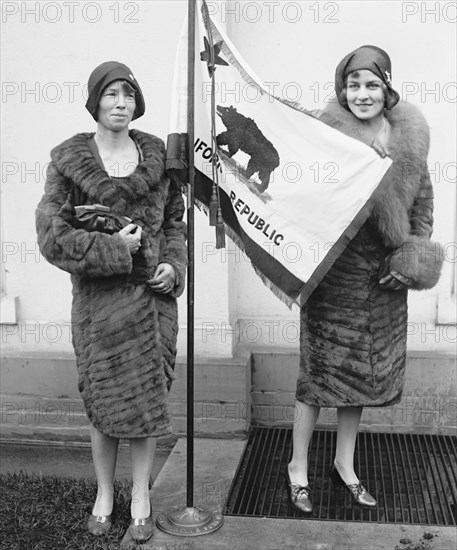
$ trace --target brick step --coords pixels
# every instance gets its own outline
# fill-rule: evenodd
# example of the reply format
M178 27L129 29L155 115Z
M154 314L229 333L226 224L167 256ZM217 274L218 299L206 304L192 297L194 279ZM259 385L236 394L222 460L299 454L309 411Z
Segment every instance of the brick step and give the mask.
M2 425L6 424L21 425L34 425L67 426L73 427L86 425L87 421L83 405L81 399L57 398L35 395L13 394L6 394L2 393L1 400Z
M454 354L410 351L407 355L407 359L403 397L399 404L388 407L364 407L360 428L365 431L383 431L446 434L455 434L457 422L457 403L456 358ZM276 425L281 426L290 425L294 418L295 388L299 365L299 353L284 349L278 349L271 351L258 350L252 353L252 372L251 411L253 424L269 426ZM337 423L336 409L322 408L318 422L319 427L332 427Z
M1 372L2 383L1 404L1 433L3 439L90 441L89 425L78 390L75 359L71 356L53 356L49 354L3 357ZM243 437L249 428L250 416L249 400L251 374L249 357L239 358L200 358L195 358L194 371L194 429L196 436L215 437ZM179 357L176 366L177 379L173 384L169 397L170 408L172 413L174 434L178 436L187 433L187 364Z

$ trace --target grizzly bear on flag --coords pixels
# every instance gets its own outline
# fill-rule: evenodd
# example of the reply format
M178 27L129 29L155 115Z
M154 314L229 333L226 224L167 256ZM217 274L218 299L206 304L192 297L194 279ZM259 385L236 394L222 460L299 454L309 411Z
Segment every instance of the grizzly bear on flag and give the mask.
M258 127L253 119L246 117L240 113L233 106L227 107L217 105L217 112L227 129L216 137L218 147L226 146L228 149L227 157L231 158L240 150L251 157L247 166L245 175L248 180L251 177L257 172L261 183L257 187L259 192L262 193L268 188L271 174L280 164L280 160L279 155L272 143L265 137Z

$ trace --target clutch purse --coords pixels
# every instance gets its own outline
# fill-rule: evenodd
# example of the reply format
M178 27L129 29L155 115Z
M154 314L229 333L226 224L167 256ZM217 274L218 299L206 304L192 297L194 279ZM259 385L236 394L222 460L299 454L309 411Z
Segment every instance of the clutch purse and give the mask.
M95 204L91 205L85 205L75 206L75 215L73 219L73 226L78 229L83 229L89 232L96 231L111 234L118 232L132 222L131 218L113 213L110 208L99 204Z

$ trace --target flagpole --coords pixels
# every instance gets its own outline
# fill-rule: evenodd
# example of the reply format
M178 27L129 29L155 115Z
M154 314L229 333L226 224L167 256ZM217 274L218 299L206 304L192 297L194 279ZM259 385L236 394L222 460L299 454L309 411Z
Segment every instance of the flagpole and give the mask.
M190 510L193 506L194 466L194 279L195 275L194 264L194 147L194 119L195 97L195 0L188 0L188 70L187 74L188 86L187 130L188 138L187 151L188 156L187 225L188 260L187 309L187 506Z
M193 498L194 486L194 175L194 119L195 97L195 36L196 0L188 0L188 83L187 144L188 168L187 203L187 243L188 249L187 292L187 490L185 506L178 505L173 507L167 512L159 515L156 521L157 526L164 532L179 536L194 536L212 533L221 527L223 523L223 517L221 513L212 511L199 506L194 506Z

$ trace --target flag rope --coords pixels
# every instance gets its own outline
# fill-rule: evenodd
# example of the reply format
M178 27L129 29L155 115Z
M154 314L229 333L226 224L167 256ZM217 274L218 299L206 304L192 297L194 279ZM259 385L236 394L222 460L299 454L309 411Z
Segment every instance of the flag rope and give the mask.
M208 70L211 80L211 145L213 152L211 160L212 172L212 190L209 208L209 224L216 227L216 249L225 248L225 231L220 200L219 174L217 164L219 160L216 130L215 79L216 63L216 59L213 36L211 30L208 26L208 19L205 17L205 26L208 34L209 50ZM207 10L206 3L203 3L203 10Z

